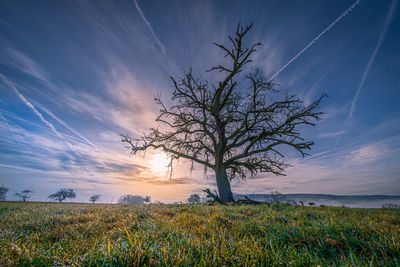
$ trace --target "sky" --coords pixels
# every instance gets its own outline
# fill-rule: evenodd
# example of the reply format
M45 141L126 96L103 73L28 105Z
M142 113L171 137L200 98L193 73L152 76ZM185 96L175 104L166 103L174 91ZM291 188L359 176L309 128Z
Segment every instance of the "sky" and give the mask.
M132 156L121 142L120 133L138 137L155 124L154 120L159 110L153 99L159 92L167 104L173 90L169 76L179 77L191 67L197 76L213 81L217 78L205 70L223 61L223 54L212 42L227 44L229 34L233 34L239 22L245 25L255 23L246 41L263 43L253 57L252 67L260 67L264 75L284 89L296 94L309 104L324 92L329 96L322 101L323 120L314 127L303 129L306 139L316 142L306 159L289 151L286 158L291 167L286 170L286 176L280 177L265 173L243 181L232 181L232 191L238 194L268 193L274 189L284 193L313 193L347 195L400 194L400 6L398 0L355 0L262 1L156 1L152 0L84 1L34 1L0 0L0 184L10 188L8 199L15 199L15 193L25 189L33 190L32 200L46 201L48 195L61 188L73 188L78 192L75 201L87 202L90 195L102 194L101 202L116 202L122 194L150 195L153 201L173 202L185 200L191 194L216 186L212 172L204 176L199 165L190 173L190 163L182 159L175 167L171 180L167 175L165 155L158 151Z

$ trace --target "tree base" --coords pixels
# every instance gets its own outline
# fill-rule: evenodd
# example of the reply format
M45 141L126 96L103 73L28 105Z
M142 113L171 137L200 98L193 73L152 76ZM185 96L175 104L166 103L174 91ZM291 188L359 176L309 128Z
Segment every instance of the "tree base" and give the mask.
M213 199L210 204L211 205L215 204L213 203L218 203L224 205L231 204L235 205L246 204L257 205L261 204L265 204L268 202L264 202L256 201L251 199L246 196L244 200L239 200L231 202L225 202L220 199L215 190L213 194L209 188L206 188L203 192L207 193L207 197L211 198Z

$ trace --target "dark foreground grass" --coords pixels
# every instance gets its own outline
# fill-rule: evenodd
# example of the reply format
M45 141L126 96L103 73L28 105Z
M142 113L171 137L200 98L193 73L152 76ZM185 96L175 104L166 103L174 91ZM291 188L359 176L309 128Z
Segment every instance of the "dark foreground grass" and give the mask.
M187 266L281 266L324 266L328 265L375 266L400 266L400 214L399 210L383 209L367 209L296 207L284 205L232 206L178 205L151 205L147 206L23 203L4 203L0 204L0 265L34 265L41 266L68 265L81 266L170 265Z

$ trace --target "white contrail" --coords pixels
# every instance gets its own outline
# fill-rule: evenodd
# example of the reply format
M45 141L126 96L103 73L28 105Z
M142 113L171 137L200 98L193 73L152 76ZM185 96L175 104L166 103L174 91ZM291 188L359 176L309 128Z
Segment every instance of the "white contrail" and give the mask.
M345 121L342 127L342 131L344 129L346 125L353 115L355 107L361 91L365 83L367 77L374 62L376 56L381 46L387 31L391 22L393 18L395 9L398 4L398 0L393 0L390 6L388 13L386 17L385 23L381 32L377 43L375 48L372 53L367 64L366 68L365 68L361 79L359 85L353 98L350 110L348 116ZM337 139L335 145L335 149L341 139L342 135L339 135Z
M97 146L91 142L85 137L72 128L62 120L54 114L47 109L40 105L36 103L36 104L39 108L45 112L51 117L67 129L80 138L85 141L85 142L93 147L97 148Z
M166 54L166 50L165 47L158 38L152 28L149 22L144 15L141 9L138 4L137 0L133 0L135 4L136 8L140 14L145 23L152 34L154 38L158 44L163 54Z
M348 14L353 9L363 0L357 0L348 8L333 22L319 34L307 45L291 59L290 58L289 62L279 69L268 81L269 82L270 82L285 69L294 61L307 50L320 38ZM253 96L249 96L238 106L240 107L252 97Z
M306 46L299 52L286 64L273 75L269 80L269 82L271 81L285 69L294 61L307 50L321 37L327 32L341 20L361 2L363 0L358 0L355 2L348 8L333 22L319 34Z
M253 7L252 9L244 21L243 25L244 24L245 26L248 20L252 15L258 6L262 1L263 0L259 0Z
M1 112L0 113L0 117L4 122L7 128L9 129L9 125L7 120L5 118Z
M90 21L96 26L102 30L112 39L117 43L128 51L132 50L129 47L129 46L122 41L106 28L105 27L90 16L88 14L84 13L84 14L89 21Z
M29 107L39 118L42 122L48 126L52 131L52 132L64 141L66 141L63 136L59 133L53 125L45 119L39 111L24 97L14 85L12 82L7 79L4 75L0 73L0 79L8 86L14 90L17 95L25 105Z
M4 124L8 131L15 137L14 131L12 130L10 125L9 124L9 123L6 118L5 118L1 112L0 113L0 117L4 122Z
M347 120L349 120L352 116L354 112L354 109L360 93L364 85L366 79L369 73L371 67L380 48L391 21L393 17L394 13L394 11L399 1L395 0L393 0L391 5L386 18L385 23L376 46L372 54L371 55L367 65L363 73L360 83L358 87L355 95L353 99L350 111Z

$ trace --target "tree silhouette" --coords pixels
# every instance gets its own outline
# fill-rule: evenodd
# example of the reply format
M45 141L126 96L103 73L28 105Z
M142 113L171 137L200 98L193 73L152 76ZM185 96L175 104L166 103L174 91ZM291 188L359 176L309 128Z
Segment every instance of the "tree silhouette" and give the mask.
M2 201L6 200L7 193L9 190L10 189L2 185L1 187L0 185L0 201Z
M208 169L214 169L219 195L219 199L223 202L234 202L230 182L234 178L244 179L249 175L253 176L261 172L268 172L277 175L284 175L285 168L289 166L285 161L282 148L286 146L295 149L303 156L307 155L305 151L311 148L313 141L307 141L300 135L299 127L306 125L315 125L314 121L319 120L322 113L316 110L323 96L309 105L304 105L303 101L285 91L277 90L277 85L267 80L262 71L257 68L250 68L251 56L261 43L245 44L244 38L253 26L243 27L239 24L233 37L229 36L230 45L214 44L225 53L225 59L223 64L211 67L210 71L219 71L222 78L216 82L210 83L194 76L191 69L178 79L171 77L174 88L170 106L166 105L161 99L160 95L155 98L156 103L160 106L160 113L156 120L162 128L153 128L146 134L138 138L133 138L127 135L122 135L122 142L126 144L133 154L150 149L160 149L170 155L172 160L180 158L184 158L204 166L205 175Z
M56 200L61 203L63 201L68 198L71 199L75 198L76 196L76 192L72 189L61 189L55 193L48 196L48 198L50 198Z
M118 202L118 203L123 204L143 204L145 200L145 198L141 196L135 195L126 195L121 197L120 198Z
M151 196L147 196L144 198L144 202L148 204L149 203L151 202Z
M97 195L99 194L95 195L92 195L89 199L89 201L93 203L93 204L100 199L101 195Z
M197 194L193 194L189 196L188 201L190 204L200 203L200 196Z
M30 197L33 192L34 191L28 190L25 190L21 191L21 193L17 193L15 194L18 198L24 202L26 202L26 200L30 198Z

